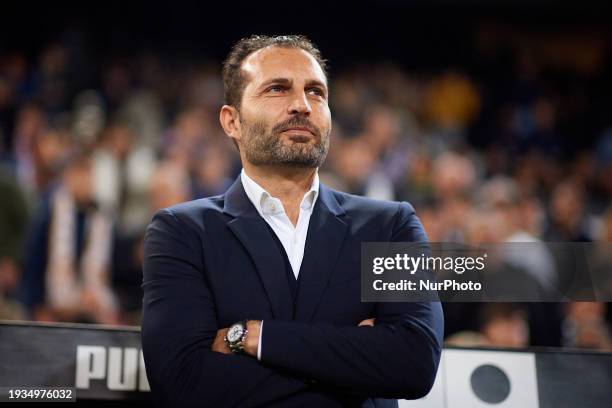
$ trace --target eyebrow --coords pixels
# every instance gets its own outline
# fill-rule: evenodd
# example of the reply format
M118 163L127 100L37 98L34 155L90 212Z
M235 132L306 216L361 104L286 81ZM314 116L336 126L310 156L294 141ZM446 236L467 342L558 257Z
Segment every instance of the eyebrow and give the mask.
M281 77L273 78L262 83L259 88L261 89L273 84L279 84L288 86L292 83L292 79ZM308 87L316 86L320 87L327 92L327 88L326 84L316 79L311 79L306 82L305 86Z
M272 84L279 84L288 85L292 82L290 79L286 78L278 77L280 78L274 78L266 81L260 85L260 88L264 88Z

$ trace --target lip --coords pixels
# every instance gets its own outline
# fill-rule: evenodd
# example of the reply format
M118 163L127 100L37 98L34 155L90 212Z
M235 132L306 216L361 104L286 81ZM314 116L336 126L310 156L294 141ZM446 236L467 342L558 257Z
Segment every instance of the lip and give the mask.
M310 135L314 135L314 133L309 129L305 127L293 127L286 129L282 132L289 132L306 134Z

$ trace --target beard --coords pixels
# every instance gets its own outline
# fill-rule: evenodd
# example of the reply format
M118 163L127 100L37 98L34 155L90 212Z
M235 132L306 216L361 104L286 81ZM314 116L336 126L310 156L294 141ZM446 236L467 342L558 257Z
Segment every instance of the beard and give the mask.
M306 118L302 116L295 116L290 119L277 124L270 129L264 120L256 120L250 123L243 120L242 123L244 131L240 146L249 162L255 165L278 165L303 168L315 168L320 166L326 158L329 148L329 137L330 129L321 130L315 126ZM281 134L290 127L303 127L308 129L313 133L315 141L297 142L284 139Z

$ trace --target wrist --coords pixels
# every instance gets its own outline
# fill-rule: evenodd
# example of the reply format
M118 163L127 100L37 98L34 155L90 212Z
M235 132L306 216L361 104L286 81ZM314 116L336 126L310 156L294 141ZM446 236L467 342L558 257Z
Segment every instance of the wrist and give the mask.
M245 345L244 349L246 354L256 357L259 344L260 333L261 327L261 321L257 320L247 320L247 335L245 341Z

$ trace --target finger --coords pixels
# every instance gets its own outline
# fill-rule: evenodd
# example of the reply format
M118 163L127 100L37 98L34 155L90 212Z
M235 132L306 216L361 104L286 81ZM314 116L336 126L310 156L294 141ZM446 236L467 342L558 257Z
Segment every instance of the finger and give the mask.
M230 350L225 350L228 348L223 340L218 340L218 339L214 341L211 348L212 350L213 351L228 354L226 353Z
M371 319L366 319L360 322L358 326L374 326L375 318L369 318Z
M219 339L224 339L228 329L226 328L222 329L220 329L217 331L216 338Z

